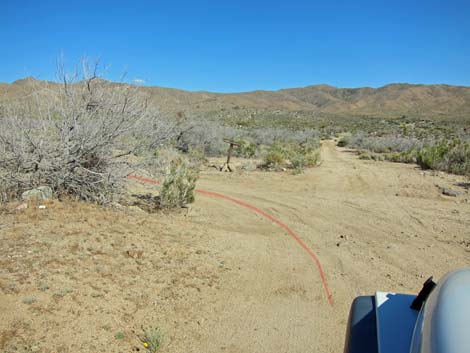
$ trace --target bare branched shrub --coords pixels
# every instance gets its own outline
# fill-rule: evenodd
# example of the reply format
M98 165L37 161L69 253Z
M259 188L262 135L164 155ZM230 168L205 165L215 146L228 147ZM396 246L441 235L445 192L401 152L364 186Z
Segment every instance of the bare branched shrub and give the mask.
M137 87L124 84L116 84L102 80L98 76L99 63L91 64L84 61L79 74L68 75L60 66L58 72L61 84L43 84L35 89L30 97L9 103L1 110L0 125L0 201L7 201L18 197L23 191L42 185L49 185L59 197L65 195L74 198L103 204L113 201L123 188L123 179L130 171L126 157L132 153L137 146L131 143L133 139L138 139L138 126L148 119L145 99L139 95Z
M345 142L345 146L362 149L365 149L376 153L399 152L408 151L412 149L420 148L424 145L424 141L412 137L391 135L379 136L370 136L361 133L353 135L350 135L340 140Z
M224 140L224 138L232 139L238 142L241 146L234 150L234 155L246 158L254 158L261 157L263 146L270 146L279 141L293 142L302 144L314 140L319 141L319 134L317 130L294 131L283 128L274 128L270 127L262 128L238 128L222 125L216 122L199 119L189 123L189 128L182 129L182 133L178 138L175 147L184 152L194 149L202 150L208 156L217 156L226 155L227 151L227 144Z

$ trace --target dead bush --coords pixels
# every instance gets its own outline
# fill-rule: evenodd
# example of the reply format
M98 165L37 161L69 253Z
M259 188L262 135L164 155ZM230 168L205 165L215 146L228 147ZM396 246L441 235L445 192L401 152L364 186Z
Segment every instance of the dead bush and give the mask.
M7 103L0 111L0 201L7 201L17 198L26 190L42 185L49 185L58 197L64 196L104 204L114 201L123 189L125 176L133 170L127 157L134 152L138 145L132 142L141 140L148 144L152 143L151 138L159 140L147 132L144 139L138 130L144 125L146 130L155 130L155 126L147 124L151 120L146 108L145 98L140 95L136 86L114 83L102 80L98 75L99 63L90 64L85 60L79 74L66 74L61 66L59 72L61 84L53 83L42 83L33 89L32 94L27 97Z

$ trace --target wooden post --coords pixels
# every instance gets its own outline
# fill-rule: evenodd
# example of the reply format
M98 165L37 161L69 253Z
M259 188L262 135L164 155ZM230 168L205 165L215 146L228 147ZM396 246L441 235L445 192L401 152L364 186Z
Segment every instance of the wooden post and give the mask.
M222 171L230 171L230 172L234 171L234 168L230 166L230 161L232 152L234 147L238 147L241 145L240 144L231 139L225 138L224 137L223 141L229 144L229 146L227 154L227 160L225 164L219 169Z

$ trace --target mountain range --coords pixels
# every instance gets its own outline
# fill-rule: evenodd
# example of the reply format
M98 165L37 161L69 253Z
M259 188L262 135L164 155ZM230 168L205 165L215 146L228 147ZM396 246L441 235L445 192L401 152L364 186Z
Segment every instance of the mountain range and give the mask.
M158 107L161 111L168 112L182 111L188 114L202 115L208 112L247 111L261 111L310 112L314 115L319 114L342 117L367 116L382 118L389 118L405 116L421 118L463 118L467 120L470 116L470 87L440 84L432 85L395 83L378 88L365 87L357 88L340 88L324 84L297 88L282 89L275 91L267 91L261 90L237 93L218 93L202 91L191 91L155 86L140 86L139 90L146 93L151 103ZM9 84L0 82L0 101L18 97L28 94L43 81L38 81L33 78L29 77Z

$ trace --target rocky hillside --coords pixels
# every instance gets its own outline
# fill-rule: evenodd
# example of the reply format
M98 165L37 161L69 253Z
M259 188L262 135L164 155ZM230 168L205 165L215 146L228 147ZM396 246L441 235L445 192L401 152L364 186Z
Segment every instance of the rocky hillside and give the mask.
M283 89L276 91L257 91L225 94L199 91L193 92L176 89L153 86L141 87L142 91L148 95L150 102L164 112L182 111L186 113L199 115L209 112L218 112L222 115L227 115L229 111L236 115L259 111L264 112L300 112L342 117L357 116L386 117L400 117L404 115L412 117L435 118L470 118L470 87L441 85L391 84L378 88L339 88L327 85L314 85L301 88ZM0 84L0 101L27 95L33 90L46 84L46 81L38 81L30 77L8 84Z

